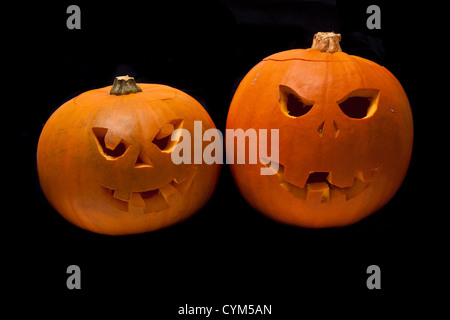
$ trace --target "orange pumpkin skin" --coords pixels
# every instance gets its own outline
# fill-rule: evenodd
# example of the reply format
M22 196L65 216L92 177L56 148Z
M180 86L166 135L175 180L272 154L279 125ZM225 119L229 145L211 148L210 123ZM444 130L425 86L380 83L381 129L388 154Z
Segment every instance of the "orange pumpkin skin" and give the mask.
M274 220L293 225L312 228L335 227L353 224L378 210L392 198L402 183L409 165L413 141L413 120L408 99L400 83L387 69L371 61L341 52L323 52L316 49L300 49L277 53L264 59L245 76L234 95L228 114L227 129L279 129L279 169L276 175L261 175L260 170L264 165L259 162L255 164L232 164L231 169L235 182L243 196L251 206ZM367 96L371 106L365 117L354 118L343 113L344 102L349 96ZM286 97L291 94L313 106L304 114L292 116L286 111Z
M202 131L215 127L209 115L197 101L183 92L167 86L152 84L138 84L143 91L124 95L110 95L111 86L86 92L67 102L57 109L44 126L39 140L37 152L37 165L39 178L43 192L53 207L66 219L77 226L98 233L116 235L140 233L159 229L179 222L189 217L201 208L211 196L218 180L220 164L174 164L171 159L171 151L178 141L170 142L170 133L177 128L187 129L191 134L192 151L194 121L202 121Z

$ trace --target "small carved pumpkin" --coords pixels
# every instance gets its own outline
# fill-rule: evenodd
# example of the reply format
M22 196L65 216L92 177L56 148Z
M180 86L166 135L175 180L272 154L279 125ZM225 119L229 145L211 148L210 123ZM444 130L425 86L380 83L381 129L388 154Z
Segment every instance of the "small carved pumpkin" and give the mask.
M306 227L328 227L349 225L360 220L378 210L392 198L400 186L407 171L412 150L413 136L412 116L407 96L397 79L385 68L368 60L342 52L339 44L340 35L332 33L319 33L314 36L313 47L305 50L293 50L277 53L266 58L252 69L241 82L232 100L227 121L227 129L279 129L279 162L273 175L260 175L260 169L267 161L256 164L232 164L231 169L236 183L245 199L255 208L270 217L281 222Z
M202 121L203 130L215 127L209 115L197 101L183 92L167 86L152 84L135 84L133 77L117 77L113 86L86 92L62 105L49 119L43 129L38 143L37 164L41 186L48 200L59 213L75 225L94 232L113 235L139 233L162 228L184 220L202 207L211 196L217 182L220 166L216 164L173 164L170 153L181 138L173 133L177 129L185 129L192 133L195 120Z

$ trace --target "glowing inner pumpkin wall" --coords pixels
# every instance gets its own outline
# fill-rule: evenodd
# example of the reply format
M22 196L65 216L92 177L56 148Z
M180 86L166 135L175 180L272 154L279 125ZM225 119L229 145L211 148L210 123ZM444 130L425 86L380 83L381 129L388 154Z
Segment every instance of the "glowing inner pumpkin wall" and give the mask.
M232 129L264 128L279 129L280 140L279 151L280 171L274 176L260 176L259 171L262 164L230 165L234 179L244 198L256 209L278 221L306 227L326 227L347 225L358 221L379 209L391 199L400 186L407 171L412 150L413 132L412 117L408 100L402 86L388 70L368 60L341 52L322 52L316 49L282 51L266 58L252 69L241 82L231 104L227 121L227 128ZM371 114L359 119L351 118L344 113L338 103L352 94L364 94L373 93ZM283 96L286 92L295 94L312 105L311 110L296 118L283 110Z

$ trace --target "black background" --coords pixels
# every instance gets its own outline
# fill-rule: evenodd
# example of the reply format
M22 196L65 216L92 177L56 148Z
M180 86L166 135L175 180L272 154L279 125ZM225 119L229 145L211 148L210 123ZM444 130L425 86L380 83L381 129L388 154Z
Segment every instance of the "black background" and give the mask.
M3 14L13 16L5 30L5 37L15 42L5 50L13 54L3 67L15 76L7 80L8 87L19 103L13 108L20 120L19 130L13 129L18 139L18 170L14 171L13 209L3 209L14 221L5 225L7 256L3 264L10 268L4 275L14 290L9 290L11 301L26 302L30 309L44 314L66 310L62 314L96 310L99 314L124 312L151 318L177 318L178 307L186 304L219 308L224 304L272 304L272 319L302 318L307 314L365 315L394 309L403 313L423 306L422 298L435 291L426 285L436 284L432 277L443 273L440 259L443 253L437 245L439 216L438 202L426 200L437 195L424 186L432 184L427 163L434 147L429 144L427 134L431 127L429 113L431 82L425 75L430 68L427 50L418 48L428 46L429 11L423 4L374 1L296 1L276 0L170 1L97 2L87 1L26 4L16 3ZM410 168L402 186L395 196L383 209L357 224L344 228L313 230L281 225L255 212L240 195L235 186L227 166L223 164L219 184L211 200L198 214L183 223L151 233L114 237L96 234L77 228L66 221L49 205L40 188L36 168L36 149L40 132L47 119L61 104L85 91L111 85L115 76L128 74L140 82L166 84L182 90L194 97L206 108L218 128L224 132L228 108L235 90L243 76L264 57L283 50L310 47L313 35L319 31L334 31L342 34L341 46L345 52L372 60L388 68L401 82L410 100L415 126L414 148ZM66 9L71 3L81 7L81 30L68 30ZM81 290L68 290L66 269L71 263L81 267ZM366 7L377 3L381 9L381 30L368 30ZM373 263L381 268L381 290L368 290L366 268ZM28 308L20 307L15 312L24 313Z

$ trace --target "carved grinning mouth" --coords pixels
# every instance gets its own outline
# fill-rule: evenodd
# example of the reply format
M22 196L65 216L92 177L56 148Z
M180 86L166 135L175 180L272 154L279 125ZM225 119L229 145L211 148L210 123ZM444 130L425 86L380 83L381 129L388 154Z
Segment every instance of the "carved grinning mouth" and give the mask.
M106 199L114 206L122 211L135 214L141 214L153 212L158 212L175 205L179 203L182 197L189 188L195 175L196 167L192 167L186 171L182 178L174 179L165 186L158 188L141 192L123 192L105 187L106 186L101 186Z
M308 178L304 186L302 187L295 185L285 180L284 171L284 167L282 164L278 164L278 172L276 173L278 177L280 185L297 198L306 200L310 198L320 196L320 203L328 203L335 198L344 196L347 201L357 196L365 190L367 189L379 168L372 170L368 178L364 176L362 171L355 171L352 185L347 187L340 187L335 185L330 182L331 172L322 172L310 171ZM266 165L266 167L271 167L271 163Z

